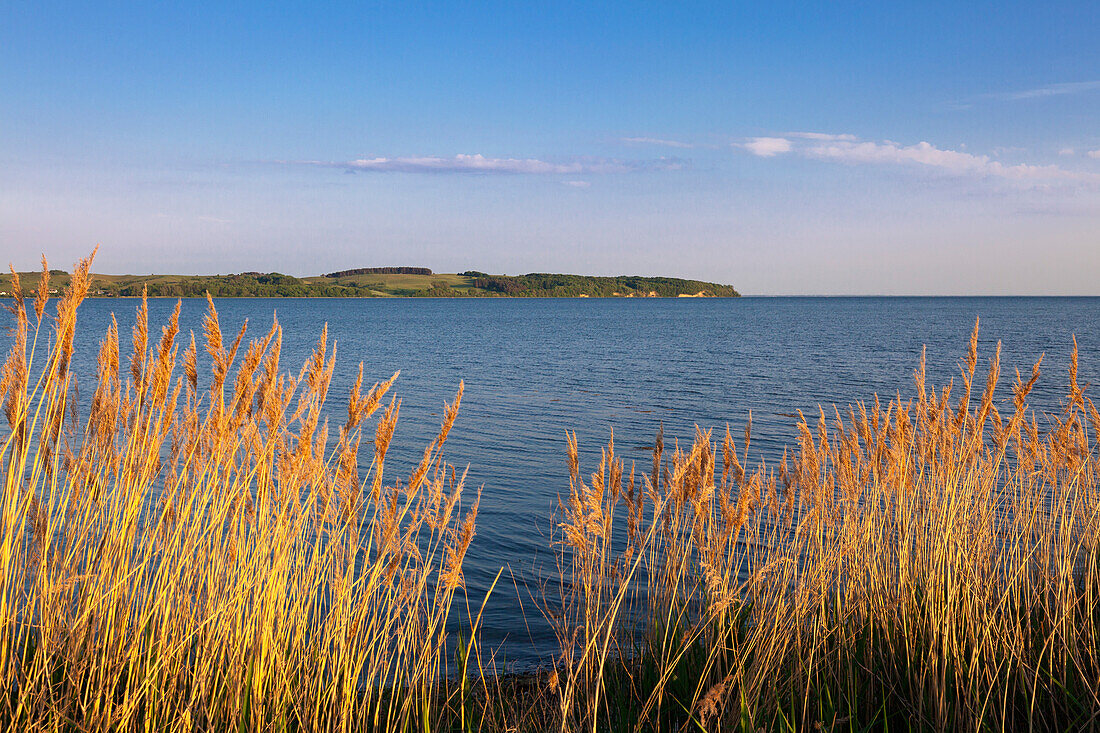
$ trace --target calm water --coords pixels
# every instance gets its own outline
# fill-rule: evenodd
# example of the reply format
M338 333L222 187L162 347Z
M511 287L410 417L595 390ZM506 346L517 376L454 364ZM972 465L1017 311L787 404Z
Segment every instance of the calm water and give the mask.
M296 370L309 353L326 321L339 349L329 408L340 414L360 360L372 382L402 370L396 389L404 404L386 470L391 479L405 475L439 424L442 402L452 399L461 379L467 386L459 418L448 442L447 458L461 469L468 464L471 485L484 487L476 537L467 559L467 587L477 600L502 566L521 578L535 577L540 561L553 559L548 537L558 494L569 491L564 432L575 429L589 472L613 427L618 451L648 466L647 448L663 423L667 442L691 440L695 427L740 430L752 410L755 451L774 456L794 437L792 413L884 395L909 394L922 345L928 345L929 382L940 384L955 376L976 316L981 316L982 364L1000 339L1003 343L1002 368L1006 383L1016 367L1023 373L1045 351L1043 377L1031 400L1036 407L1055 408L1065 389L1072 333L1078 337L1081 382L1100 382L1100 298L746 298L735 300L616 300L231 299L217 302L224 332L232 335L246 318L254 335L264 334L276 309L284 330L283 365ZM504 643L507 661L524 667L554 649L537 608L510 585L496 591L485 615L487 642ZM75 369L90 394L97 344L115 312L125 344L137 304L134 300L89 300L82 306ZM184 300L181 326L200 333L205 300ZM152 337L169 316L174 300L150 301Z

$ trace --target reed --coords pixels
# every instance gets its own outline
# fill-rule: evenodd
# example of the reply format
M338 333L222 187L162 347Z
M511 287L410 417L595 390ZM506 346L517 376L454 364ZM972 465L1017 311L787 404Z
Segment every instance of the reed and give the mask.
M728 429L717 440L700 430L691 447L665 453L659 435L651 473L638 476L615 455L613 438L587 481L579 472L575 439L569 438L571 490L560 511L564 602L551 611L564 649L556 704L560 730L1091 730L1100 727L1100 518L1096 463L1100 415L1078 382L1076 342L1061 414L1036 416L1027 398L1039 377L1041 359L1026 379L1017 373L1009 399L998 399L1000 345L979 383L976 323L959 383L936 389L926 384L923 354L912 397L799 420L799 444L775 466L748 465L749 427L739 446Z
M76 264L69 288L50 316L46 262L32 303L15 277L11 349L0 372L0 394L8 427L0 453L4 474L0 507L0 722L6 730L563 730L1090 730L1100 723L1100 499L1096 461L1100 414L1078 381L1075 343L1061 412L1039 416L1028 405L1042 363L1000 392L999 346L981 378L976 324L957 384L927 385L922 355L912 396L799 419L799 441L774 465L750 461L751 419L742 436L698 431L691 444L666 446L658 434L650 466L627 465L610 440L593 472L583 473L576 437L567 436L570 482L554 522L560 572L541 600L561 646L558 666L523 678L500 675L478 640L481 614L465 597L462 567L476 530L477 499L462 503L465 480L442 457L457 415L462 387L410 475L394 481L383 470L401 406L389 393L397 376L365 388L362 365L339 426L323 418L336 356L325 331L300 371L284 371L278 322L257 338L223 332L211 300L200 336L179 334L179 307L156 336L142 298L126 361L116 323L102 340L88 415L81 418L71 365L77 309L86 292L91 258Z
M321 417L336 358L324 332L298 374L285 373L280 362L281 330L277 322L261 337L246 342L246 328L225 339L211 300L201 336L211 373L200 381L201 357L192 333L180 364L179 305L158 339L150 340L147 303L140 301L127 371L121 367L118 325L112 325L101 344L98 375L88 416L78 423L75 379L70 371L77 308L86 293L90 258L78 264L52 319L46 314L47 267L31 310L16 283L13 344L0 376L9 433L0 452L5 468L0 506L0 672L5 682L0 714L4 730L433 730L455 711L446 680L447 630L452 601L463 589L462 560L474 534L477 500L460 507L465 482L441 457L463 390L445 410L442 427L407 481L386 482L383 470L401 402L386 396L398 375L364 390L362 372L349 397L346 422L334 429ZM380 410L372 436L363 434L365 421Z

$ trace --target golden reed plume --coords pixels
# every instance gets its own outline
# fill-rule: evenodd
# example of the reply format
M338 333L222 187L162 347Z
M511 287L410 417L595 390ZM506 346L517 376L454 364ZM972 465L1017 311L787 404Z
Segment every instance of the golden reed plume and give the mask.
M718 446L708 432L697 432L694 443L663 458L659 435L652 474L637 488L609 444L589 482L582 480L575 437L567 435L571 488L560 509L561 579L558 604L546 604L563 649L552 714L542 720L563 730L642 729L1062 730L1095 728L1100 701L1100 495L1096 468L1100 415L1078 382L1076 341L1071 355L1068 392L1060 414L1037 417L1027 403L1040 375L1041 356L1026 380L1018 373L1008 395L999 390L1000 344L990 360L984 385L977 389L978 327L974 324L960 386L928 387L922 353L914 398L858 405L834 417L800 418L798 449L774 466L749 464L750 429L737 447L728 427ZM618 534L614 525L624 514L628 531Z
M554 669L519 677L492 675L497 663L478 644L482 613L466 610L465 635L455 638L451 607L465 599L463 561L476 536L477 500L460 506L466 478L442 459L464 390L444 410L441 428L403 482L383 472L401 407L390 392L398 375L365 388L362 364L337 427L330 430L325 409L336 357L325 330L299 371L283 370L281 325L248 342L246 325L227 339L210 298L199 339L188 333L180 360L179 306L151 339L146 298L139 303L127 370L114 318L99 348L95 384L82 421L72 364L77 309L88 290L91 257L78 263L52 318L47 315L50 274L45 263L32 304L13 272L11 347L0 371L0 394L8 427L0 453L5 473L0 500L0 670L6 683L0 713L5 730L635 730L1071 730L1100 726L1100 488L1096 471L1100 413L1079 382L1075 341L1061 412L1038 416L1029 405L1043 359L1003 388L999 345L982 380L976 323L957 383L927 385L922 352L912 395L799 417L797 443L772 465L751 457L751 416L742 436L698 430L689 446L655 440L651 469L628 467L611 438L593 472L585 474L575 434L565 436L570 485L554 521L559 572L544 582L540 601L561 647Z
M179 365L179 302L156 342L150 343L147 300L139 300L127 375L120 373L119 334L114 320L100 346L97 379L87 418L76 426L76 381L70 370L77 309L87 292L91 257L78 263L52 320L45 317L50 273L44 261L31 319L16 275L12 347L0 372L0 388L9 428L0 453L5 471L0 502L0 672L6 682L0 713L5 730L274 730L431 729L449 709L446 685L449 616L454 595L463 588L462 562L474 533L477 502L460 511L464 482L442 459L442 445L457 415L457 399L413 476L403 487L382 478L385 453L396 422L398 403L392 399L377 426L374 455L360 468L358 456L363 427L381 406L398 375L363 389L362 364L348 403L348 419L336 436L329 436L321 417L335 361L326 333L297 377L284 373L279 362L282 333L277 323L236 358L247 334L244 325L227 347L212 299L202 329L211 371L202 376L193 333Z

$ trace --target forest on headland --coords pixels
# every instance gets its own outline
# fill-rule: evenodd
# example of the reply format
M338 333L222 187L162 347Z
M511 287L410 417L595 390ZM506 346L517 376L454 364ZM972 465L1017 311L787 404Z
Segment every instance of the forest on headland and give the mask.
M377 267L338 271L326 275L301 278L279 273L246 272L221 275L115 275L89 274L89 297L140 297L144 291L152 297L228 297L740 297L731 285L668 277L618 276L611 277L545 273L518 275L495 275L473 270L455 274L434 273L428 268L406 267ZM0 298L12 292L11 274L0 275ZM60 270L52 272L54 289L67 287L67 274ZM20 273L26 283L37 282L37 273Z
M472 270L457 274L433 273L425 267L362 267L313 277L298 277L276 273L246 272L222 275L89 275L88 297L141 297L143 290L151 297L204 297L207 293L216 298L239 297L636 297L739 297L732 286L674 277L644 277L633 275L610 277L540 273L521 275L493 275ZM0 298L12 292L11 274L2 274L0 278ZM67 287L68 275L61 271L53 271L53 289ZM21 273L22 280L29 284L37 281L37 273Z

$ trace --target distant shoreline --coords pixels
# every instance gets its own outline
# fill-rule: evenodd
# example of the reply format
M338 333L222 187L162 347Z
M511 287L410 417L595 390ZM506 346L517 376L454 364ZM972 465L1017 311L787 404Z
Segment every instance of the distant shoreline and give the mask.
M88 297L204 297L208 294L216 298L248 297L297 298L382 298L405 297L452 298L658 298L741 297L732 286L718 283L667 277L633 276L595 276L547 273L531 273L524 275L495 275L474 271L453 274L432 272L426 268L361 268L322 275L300 278L279 273L250 272L224 275L117 275L89 274ZM68 283L69 274L54 269L49 274L47 286L52 294L62 292ZM26 272L18 274L23 293L36 292L42 277L41 272ZM14 287L12 275L0 275L0 297L10 296Z
M505 295L487 296L305 296L251 295L211 295L214 300L242 299L299 300L459 300L481 299L502 300L596 300L600 301L617 300L726 300L760 296L739 296L649 296L645 297L613 296L554 296L550 295L528 296L511 296ZM205 296L195 295L178 296L170 295L150 295L145 296L150 300L205 300ZM85 300L129 299L140 300L142 295L87 295ZM781 297L830 297L828 296L777 296ZM838 296L842 297L881 297L879 296ZM0 298L11 297L0 294Z

